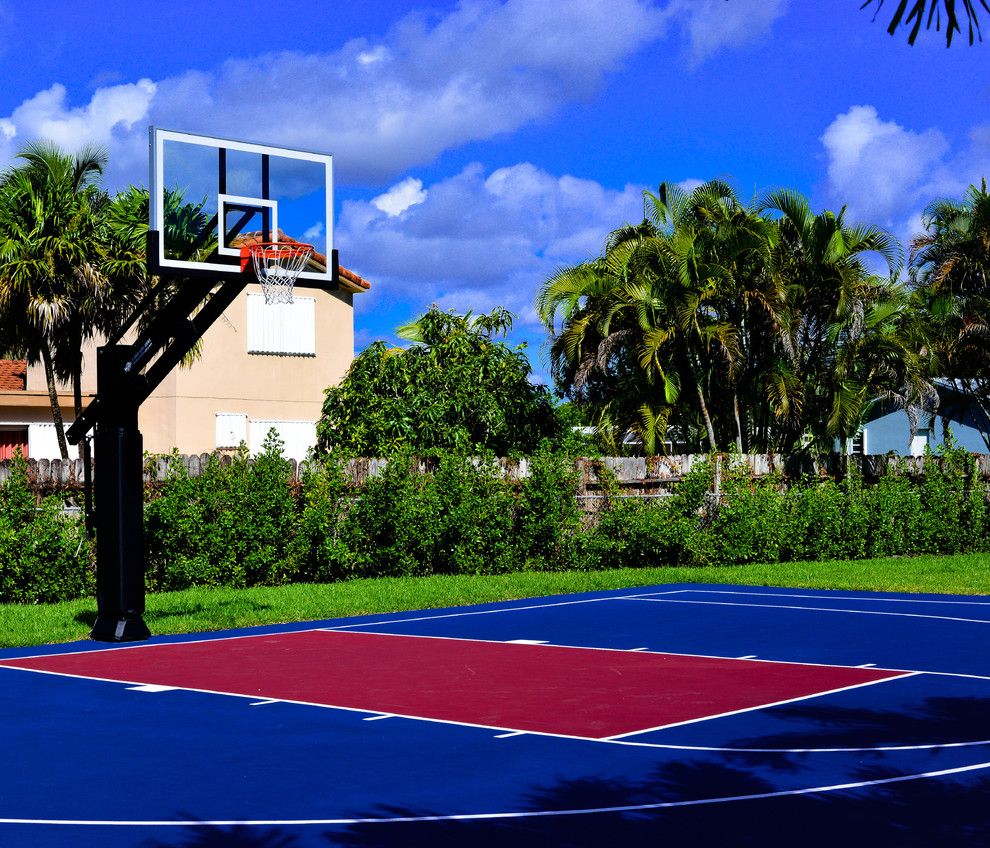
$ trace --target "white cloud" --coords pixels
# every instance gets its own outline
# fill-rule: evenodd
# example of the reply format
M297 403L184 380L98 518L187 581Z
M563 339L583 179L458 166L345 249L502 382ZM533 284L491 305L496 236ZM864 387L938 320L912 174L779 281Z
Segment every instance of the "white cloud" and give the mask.
M93 140L109 144L115 180L144 180L134 152L145 147L145 124L334 152L339 182L382 182L432 160L447 149L506 133L551 115L568 103L593 97L624 60L662 34L664 25L660 11L647 0L572 0L565 14L539 0L464 0L443 17L415 12L402 19L379 40L355 39L332 52L314 55L288 51L225 61L218 68L188 71L168 78L100 88L85 106L73 106L59 83L29 99L6 118L15 129L19 144L41 134L72 148Z
M417 205L425 201L427 194L423 187L422 181L412 177L408 177L390 188L384 193L376 197L371 201L372 205L392 217L399 215L411 206Z
M704 185L705 181L695 178L687 178L675 184L684 191L689 193L703 185Z
M308 242L319 239L324 233L324 224L322 221L318 221L308 228L302 235L303 240Z
M722 47L743 44L763 34L782 9L786 0L655 0L571 0L564 11L541 0L463 0L445 15L413 11L378 39L354 39L333 52L310 54L288 51L228 60L215 68L192 70L167 78L98 88L87 105L72 105L64 87L57 83L24 102L8 116L0 116L3 137L15 130L16 145L0 143L0 167L25 140L44 135L72 149L92 140L109 145L111 152L110 186L145 180L146 123L200 132L334 152L339 183L383 183L435 159L445 150L506 133L551 116L566 104L594 97L627 59L677 26L684 31L696 62Z
M395 217L372 202L345 202L335 235L345 264L373 282L372 292L361 299L360 308L374 309L378 298L407 303L413 312L424 309L434 302L459 311L486 311L499 304L518 314L523 324L536 325L533 302L537 289L557 268L599 255L608 232L628 222L643 220L642 187L627 186L621 190L608 189L596 182L569 176L556 176L525 162L488 173L480 164L470 165L455 175L428 186L423 201Z
M827 159L827 179L822 188L826 201L837 206L846 204L851 220L878 224L892 230L905 241L919 231L921 210L932 201L944 197L959 197L968 185L990 172L990 125L975 126L964 143L953 145L939 129L914 130L882 119L874 105L858 105L837 116L821 137Z
M697 65L723 48L742 47L760 40L769 34L772 24L786 13L789 0L696 0L671 0L664 11L667 18L679 24L687 41L688 54L692 64Z
M150 107L158 87L150 79L142 79L137 82L98 89L85 107L70 107L67 103L67 91L63 85L55 84L22 103L7 118L0 118L0 162L7 162L24 143L36 138L48 139L67 150L75 150L90 142L111 148L119 160L118 165L133 165L137 154L146 163L146 125Z

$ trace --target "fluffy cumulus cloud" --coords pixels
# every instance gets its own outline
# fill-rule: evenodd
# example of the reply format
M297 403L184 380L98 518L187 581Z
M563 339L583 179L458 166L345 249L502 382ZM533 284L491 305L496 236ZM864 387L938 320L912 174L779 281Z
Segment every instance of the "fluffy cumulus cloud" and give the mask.
M821 137L827 160L827 178L823 188L826 202L836 205L846 205L853 220L875 223L891 229L903 239L917 232L921 221L920 212L930 201L943 197L960 196L967 185L990 171L990 125L975 126L964 141L953 144L936 128L912 129L882 118L874 106L857 104L835 118Z
M501 304L516 313L523 324L536 324L533 302L537 288L559 267L588 259L601 251L605 234L623 223L642 220L642 187L628 186L620 190L609 189L593 181L552 174L524 162L487 173L481 164L472 164L455 175L421 189L422 200L394 215L375 201L345 202L336 234L344 264L372 280L376 287L359 303L359 309L377 310L382 299L403 303L415 313L434 303L460 311L485 310Z
M392 217L399 215L411 206L417 205L425 201L427 194L423 187L422 181L411 176L390 187L386 192L372 199L372 205L381 211Z
M143 143L147 123L227 136L262 139L273 143L330 151L338 155L340 181L381 182L435 159L443 150L511 131L555 113L563 104L595 96L610 71L665 31L664 13L646 0L573 0L562 15L540 0L465 0L440 19L416 12L400 20L379 42L356 38L336 51L318 55L284 52L227 61L213 69L189 71L172 77L99 89L87 106L72 107L60 85L39 93L3 119L3 134L22 140L41 135L72 142L95 140L110 144L112 155L127 150ZM118 174L139 180L144 174Z
M37 138L48 139L69 150L74 150L86 143L99 144L112 150L120 166L132 167L137 161L147 163L146 118L157 91L157 85L149 79L142 79L135 83L118 85L98 89L85 107L69 107L67 92L62 84L55 84L22 103L8 116L0 118L0 160L8 161L23 144Z
M0 117L0 166L24 141L43 135L73 147L90 140L105 143L111 150L111 184L143 180L146 124L335 152L340 183L380 184L433 160L445 150L512 131L552 115L565 104L594 97L609 74L639 50L676 30L684 34L692 61L699 61L722 47L743 44L763 35L782 11L787 0L623 0L571 0L564 13L542 0L463 0L446 15L416 11L402 19L380 39L355 39L330 53L283 52L226 61L217 67L190 71L159 80L145 80L99 88L87 105L71 105L64 88L57 84L22 103L12 114Z

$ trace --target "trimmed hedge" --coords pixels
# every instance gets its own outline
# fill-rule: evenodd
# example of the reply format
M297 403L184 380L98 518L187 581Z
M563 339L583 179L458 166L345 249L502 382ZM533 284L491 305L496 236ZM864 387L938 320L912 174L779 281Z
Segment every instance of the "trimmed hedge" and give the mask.
M172 590L195 586L245 586L334 581L387 575L490 574L522 569L553 570L675 565L720 565L990 551L986 485L971 456L949 444L919 479L895 470L868 487L854 474L840 481L809 477L784 484L778 476L755 478L744 463L723 462L721 499L713 502L711 463L697 463L667 498L618 498L605 475L606 507L591 526L577 506L578 476L571 458L544 449L528 459L531 473L521 480L506 479L494 458L444 454L427 462L404 453L391 457L384 472L357 488L344 472L344 459L310 467L300 481L292 481L291 464L281 456L281 445L272 435L260 456L212 457L198 476L191 476L176 453L169 459L166 480L148 487L145 517L149 590ZM64 514L59 498L47 498L38 507L23 461L0 487L0 602L54 601L92 593L92 552L79 520Z

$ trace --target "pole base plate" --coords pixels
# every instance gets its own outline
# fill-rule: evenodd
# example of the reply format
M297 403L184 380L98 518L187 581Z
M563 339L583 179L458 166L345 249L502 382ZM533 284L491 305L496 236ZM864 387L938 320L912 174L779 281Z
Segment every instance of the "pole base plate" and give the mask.
M99 616L96 621L90 634L90 638L97 641L112 642L119 642L140 641L148 639L151 635L148 627L140 616L133 617L111 618Z

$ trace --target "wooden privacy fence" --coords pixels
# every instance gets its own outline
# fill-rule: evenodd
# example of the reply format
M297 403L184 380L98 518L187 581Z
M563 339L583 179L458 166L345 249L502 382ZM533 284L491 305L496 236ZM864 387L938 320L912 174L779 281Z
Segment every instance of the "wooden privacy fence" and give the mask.
M620 496L644 497L665 495L696 464L710 459L707 454L673 456L583 458L575 460L579 476L579 497L602 498L603 470L608 468ZM756 454L752 455L723 457L722 461L738 465L744 463L755 478L779 473L785 480L809 475L824 478L842 477L851 466L857 468L866 482L872 482L893 470L912 476L923 476L926 464L942 462L938 456L903 457L888 455L864 456L829 455L816 457ZM76 491L82 488L83 460L40 460L28 459L29 475L36 493L40 495L56 491ZM382 473L388 461L378 458L357 458L348 463L346 472L356 487ZM165 481L172 457L153 457L146 465L145 480L149 484ZM529 475L529 465L526 459L497 459L504 475L511 479L521 479ZM211 453L178 456L191 476L198 476L210 460ZM990 479L990 455L975 455L977 472L985 479ZM289 460L293 481L301 479L307 466L306 461ZM0 485L10 477L12 460L0 462ZM425 473L436 464L432 459L419 459L419 466ZM219 454L220 462L231 463L231 456Z

